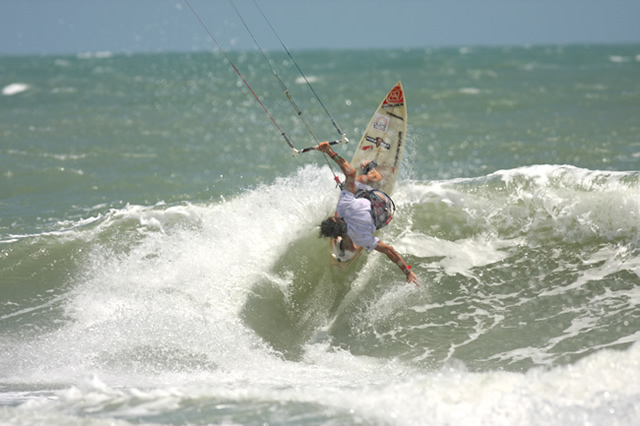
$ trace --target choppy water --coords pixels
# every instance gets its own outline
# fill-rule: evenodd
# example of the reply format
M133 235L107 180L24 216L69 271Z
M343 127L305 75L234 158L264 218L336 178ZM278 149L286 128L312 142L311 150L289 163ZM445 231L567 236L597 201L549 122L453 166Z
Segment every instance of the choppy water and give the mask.
M396 267L380 254L366 255L346 272L328 267L328 242L317 238L317 224L333 210L338 194L328 167L316 152L292 158L282 138L219 54L85 55L74 57L0 57L0 332L0 422L12 424L192 423L294 424L634 424L640 416L640 124L640 45L298 52L295 57L349 138L356 141L382 97L397 80L404 82L409 114L409 132L402 174L393 196L400 211L380 236L402 254L422 281L419 289L406 284ZM262 58L252 52L232 56L277 120L299 147L312 144ZM321 139L336 139L333 127L282 54L275 52L281 75ZM355 145L338 148L349 159Z

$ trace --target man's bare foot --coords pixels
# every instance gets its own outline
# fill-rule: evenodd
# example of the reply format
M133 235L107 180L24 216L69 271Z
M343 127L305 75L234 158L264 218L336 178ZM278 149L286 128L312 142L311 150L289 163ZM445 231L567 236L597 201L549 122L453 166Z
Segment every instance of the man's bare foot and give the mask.
M382 178L381 174L377 171L375 162L373 162L372 167L368 167L372 161L365 160L361 162L360 166L365 174L357 177L362 178L358 180L363 183L376 182L381 180Z

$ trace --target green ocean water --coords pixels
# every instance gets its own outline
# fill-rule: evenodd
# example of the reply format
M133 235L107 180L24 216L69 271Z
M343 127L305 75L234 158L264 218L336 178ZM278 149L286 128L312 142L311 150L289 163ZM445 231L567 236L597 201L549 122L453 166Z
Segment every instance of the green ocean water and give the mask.
M633 424L640 415L640 250L640 45L596 45L292 52L317 94L352 142L336 149L348 159L382 97L400 79L405 89L409 117L406 151L394 196L399 213L379 237L402 253L422 282L419 288L407 285L397 268L377 253L364 256L346 273L329 267L328 243L317 238L317 224L332 212L338 196L328 165L316 151L293 157L281 135L220 53L209 53L0 57L0 422L12 424L137 423L192 424ZM230 58L298 149L314 144L259 52L232 52ZM339 136L286 53L267 52L319 140L333 140Z

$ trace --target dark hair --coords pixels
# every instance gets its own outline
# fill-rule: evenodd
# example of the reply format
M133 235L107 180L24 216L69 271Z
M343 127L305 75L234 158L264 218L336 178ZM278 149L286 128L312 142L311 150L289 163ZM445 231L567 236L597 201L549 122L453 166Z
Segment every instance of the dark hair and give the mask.
M341 218L331 217L326 219L321 223L320 228L320 237L328 237L335 238L342 235L346 234L347 230L346 224Z

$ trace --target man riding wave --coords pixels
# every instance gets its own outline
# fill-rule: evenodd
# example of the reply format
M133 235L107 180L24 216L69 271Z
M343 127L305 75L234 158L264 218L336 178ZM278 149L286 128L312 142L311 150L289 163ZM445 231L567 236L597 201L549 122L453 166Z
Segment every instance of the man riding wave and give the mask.
M381 179L379 174L374 168L364 175L356 176L356 170L343 158L332 150L329 142L322 142L315 149L325 153L338 164L345 175L345 179L337 206L336 215L326 219L321 223L320 232L322 237L341 238L342 250L355 251L360 245L370 251L374 250L383 253L402 270L406 277L407 282L418 284L417 277L406 263L393 247L380 241L374 234L376 230L386 225L391 219L393 203L387 195L380 191L375 191L365 183Z

